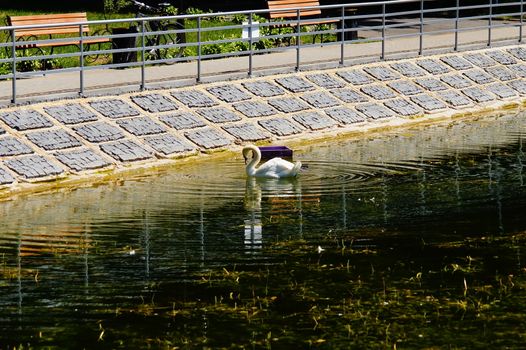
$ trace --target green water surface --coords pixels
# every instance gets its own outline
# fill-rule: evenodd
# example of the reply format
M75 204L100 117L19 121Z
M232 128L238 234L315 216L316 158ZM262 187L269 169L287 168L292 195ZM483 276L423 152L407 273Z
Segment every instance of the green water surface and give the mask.
M358 141L340 140L297 148L294 157L306 165L299 178L292 180L253 180L245 178L241 156L225 161L210 161L127 182L119 182L65 192L34 196L0 203L0 348L113 349L163 348L335 349L394 348L398 349L429 348L522 348L526 342L526 273L524 252L526 240L525 153L526 113L510 113L397 132Z

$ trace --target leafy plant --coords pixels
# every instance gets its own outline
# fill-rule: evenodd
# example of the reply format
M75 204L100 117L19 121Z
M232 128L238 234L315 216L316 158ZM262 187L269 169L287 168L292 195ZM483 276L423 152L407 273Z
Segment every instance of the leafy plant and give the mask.
M241 14L237 14L232 17L232 22L236 24L240 24L248 20L248 17L245 15Z
M197 8L191 7L189 7L186 11L186 13L192 15L203 14L206 12L202 10Z
M3 75L11 73L12 69L12 64L7 62L3 62L5 63L0 63L0 75ZM9 57L2 51L0 51L0 59L5 59Z
M107 14L117 13L131 5L131 2L128 0L104 0L104 13Z

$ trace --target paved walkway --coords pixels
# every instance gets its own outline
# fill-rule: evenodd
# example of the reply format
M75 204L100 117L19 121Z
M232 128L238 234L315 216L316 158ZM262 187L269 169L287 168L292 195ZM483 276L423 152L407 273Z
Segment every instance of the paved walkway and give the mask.
M228 149L238 150L239 144L276 142L286 143L292 140L328 137L338 134L405 125L460 114L520 104L526 97L526 49L516 45L416 58L408 58L344 67L241 79L188 86L94 97L56 100L0 109L0 196L8 197L18 192L98 180L112 174L177 163L180 158L200 153ZM112 85L109 80L130 79L126 71L114 71L99 78L99 84ZM29 80L28 88L33 88L38 96L40 82L48 77ZM181 69L178 65L167 67L153 67L159 71ZM331 54L330 50L318 50L318 56ZM231 68L237 60L228 60ZM210 67L220 63L210 61ZM53 83L58 85L62 76Z

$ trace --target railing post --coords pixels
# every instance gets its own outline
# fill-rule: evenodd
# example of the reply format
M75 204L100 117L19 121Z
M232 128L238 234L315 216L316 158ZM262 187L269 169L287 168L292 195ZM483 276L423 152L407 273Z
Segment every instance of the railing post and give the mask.
M83 33L83 24L79 25L79 32L80 60L80 69L79 73L80 77L80 84L79 95L82 96L84 95L84 52Z
M145 31L146 33L145 26L145 22L143 19L141 22L141 43L142 51L141 78L141 82L140 89L141 91L145 90L145 75L146 55L146 44Z
M523 18L524 4L524 0L521 0L520 5L520 19L519 36L519 42L522 42L523 32Z
M420 24L419 43L419 50L418 55L420 55L420 57L423 53L423 42L424 22L424 0L420 0Z
M488 41L487 46L491 46L492 40L492 26L493 8L493 0L489 0L489 9L488 28Z
M201 82L201 58L202 52L201 33L201 18L200 15L197 19L197 27L198 31L197 31L198 51L197 71L197 76L196 80L197 82Z
M454 47L454 51L458 51L458 39L459 21L460 12L459 7L459 0L456 0L456 9L455 28L455 32Z
M16 89L17 72L16 63L17 65L16 58L16 44L15 33L15 29L11 29L12 45L11 51L12 55L12 76L13 74L12 81L12 97L11 102L16 105L16 98L17 94Z
M342 6L341 11L341 45L340 62L340 66L343 66L344 64L344 59L345 49L344 51L345 43L345 6Z
M386 15L386 5L384 2L382 5L382 34L381 53L381 59L384 60L385 58L385 35Z
M300 57L301 37L301 18L300 9L297 9L297 35L296 42L297 40L296 57L296 69L294 70L299 71L300 69Z
M253 66L253 34L252 30L253 20L253 14L254 13L250 12L248 21L249 27L248 31L249 37L249 69L248 76L252 78Z

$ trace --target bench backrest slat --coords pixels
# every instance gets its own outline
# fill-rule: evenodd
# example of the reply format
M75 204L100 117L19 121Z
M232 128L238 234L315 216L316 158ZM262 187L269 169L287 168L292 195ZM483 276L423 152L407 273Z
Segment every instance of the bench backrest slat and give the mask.
M312 7L316 6L320 6L319 0L267 0L268 7L271 11L269 15L270 18L284 18L297 17L297 10L279 11L279 9L292 8ZM309 9L301 10L300 8L300 16L316 16L321 14L321 9Z
M81 13L54 14L38 15L14 16L7 16L8 24L12 26L32 25L43 24L65 23L82 22L87 21L87 16L85 12ZM75 25L76 26L61 26L42 28L32 28L17 30L15 33L16 37L45 35L60 34L79 34L79 27ZM89 33L89 28L87 24L81 28L84 33Z

